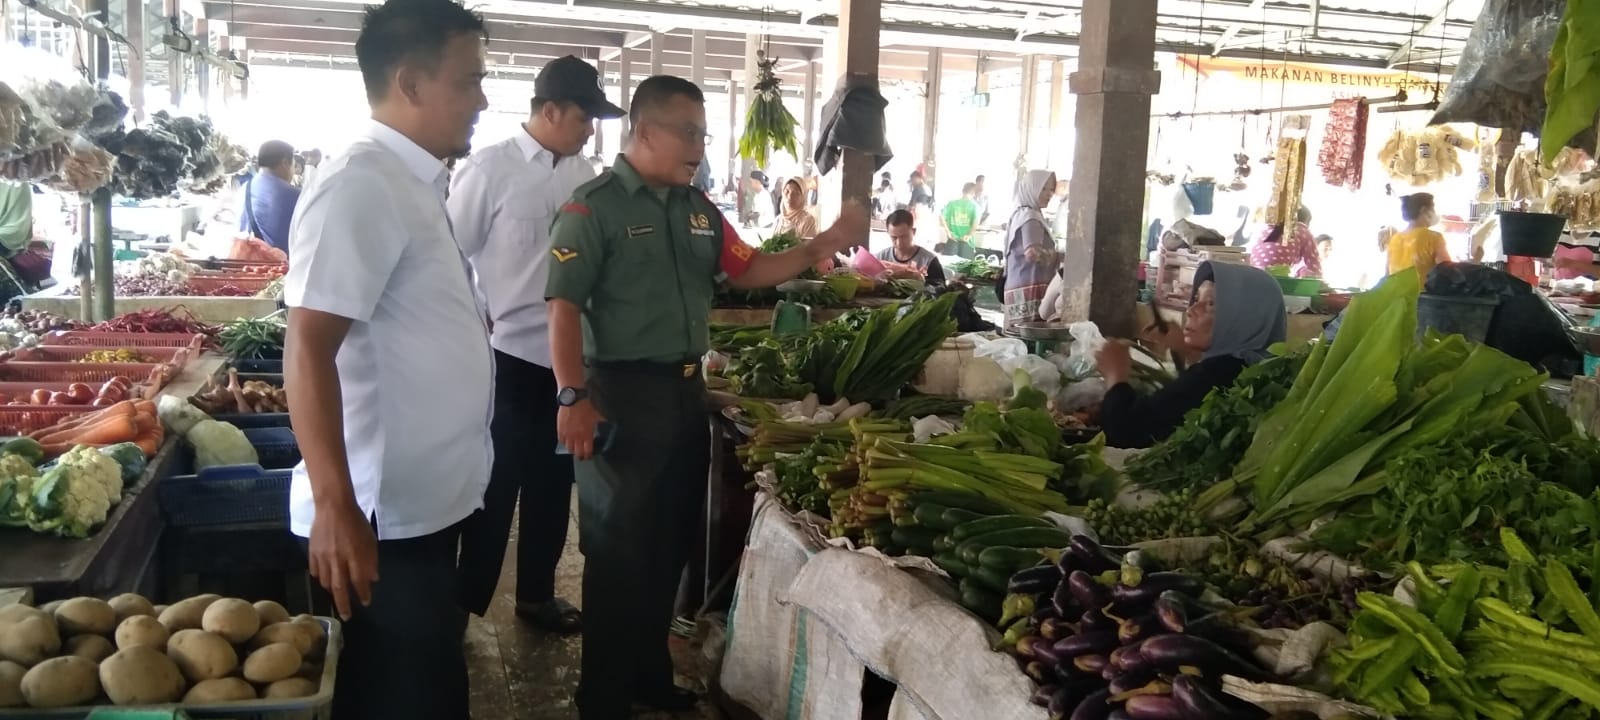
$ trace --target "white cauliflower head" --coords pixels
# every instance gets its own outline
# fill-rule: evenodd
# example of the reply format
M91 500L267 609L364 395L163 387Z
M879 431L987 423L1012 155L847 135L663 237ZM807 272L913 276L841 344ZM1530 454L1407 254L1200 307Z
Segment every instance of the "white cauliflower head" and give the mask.
M107 519L111 504L104 485L92 477L78 474L70 467L58 464L33 483L32 491L27 500L26 514L28 527L37 532L51 532L66 537L85 538Z
M58 465L66 467L72 475L85 481L98 483L102 486L111 506L117 505L120 501L122 493L122 481L121 466L113 459L102 454L95 448L85 445L78 445L71 449L58 460Z

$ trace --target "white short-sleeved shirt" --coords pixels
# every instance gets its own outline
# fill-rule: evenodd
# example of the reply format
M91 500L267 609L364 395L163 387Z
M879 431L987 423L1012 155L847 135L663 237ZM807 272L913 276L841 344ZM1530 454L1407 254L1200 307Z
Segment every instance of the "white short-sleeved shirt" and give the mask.
M354 320L336 359L342 395L344 434L355 498L365 514L376 517L379 539L417 538L447 528L481 507L492 460L489 424L492 417L493 364L484 312L473 289L468 263L453 237L445 207L447 172L444 164L397 131L374 121L343 156L326 161L313 187L300 199L290 229L291 264L285 282L285 301L291 307L318 310ZM299 536L309 536L315 508L304 462L294 469L290 495L291 530Z
M547 368L551 366L547 303L544 298L552 250L550 229L557 212L579 186L597 176L589 160L576 156L558 158L522 129L511 137L471 155L453 172L448 208L458 242L472 264L494 322L491 343L496 350Z

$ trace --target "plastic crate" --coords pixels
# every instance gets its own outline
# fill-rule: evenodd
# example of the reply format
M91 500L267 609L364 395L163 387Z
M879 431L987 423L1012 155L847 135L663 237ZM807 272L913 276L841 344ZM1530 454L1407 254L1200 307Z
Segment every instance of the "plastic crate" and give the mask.
M149 363L160 364L184 365L192 355L192 349L188 347L144 347L122 346L68 345L41 345L33 348L23 348L12 351L14 361L41 362L79 362L91 353L105 351L128 350L145 357Z
M293 430L286 426L240 427L248 441L258 454L258 465L267 471L291 470L302 458ZM193 447L186 443L180 446L169 472L176 476L196 474Z
M90 406L34 406L0 405L0 436L13 436L26 434L48 427L68 418L93 412L102 409Z
M168 705L141 707L113 707L109 706L44 709L23 708L15 709L0 709L0 720L143 720L188 718L194 720L332 720L332 701L336 690L337 669L342 652L342 625L334 618L318 616L317 620L323 625L327 638L322 670L317 692L309 697L288 700L262 699L215 705Z
M73 382L10 382L0 381L0 406L7 405L12 401L21 400L26 401L34 390L44 390L50 392L67 392ZM128 398L143 397L144 386L135 384L128 392ZM87 383L97 394L100 388L101 383Z
M287 523L289 490L291 470L267 470L259 465L236 465L207 468L194 474L172 476L161 480L159 498L168 527L193 527L253 523Z
M288 412L281 413L219 414L212 415L213 419L231 424L243 430L247 430L255 428L290 428L290 417Z
M203 260L190 260L191 263L206 271L240 272L248 268L272 268L283 274L287 269L287 263L278 263L255 260L241 260L210 258Z
M252 373L283 374L284 360L280 359L257 358L255 359L237 359L232 362L233 367L242 373Z
M241 276L237 277L223 276L207 276L191 275L188 281L188 287L194 295L208 296L225 286L231 285L239 288L252 295L260 292L273 282L274 278L259 276Z
M41 336L41 345L68 346L84 345L116 348L127 347L132 348L187 347L198 351L204 343L206 336L198 334L166 333L132 333L83 330L85 331L55 331Z
M67 382L102 383L115 377L126 377L135 384L146 384L153 390L159 390L173 374L173 368L169 365L146 363L90 363L68 362L31 362L14 361L0 363L0 381L15 382Z

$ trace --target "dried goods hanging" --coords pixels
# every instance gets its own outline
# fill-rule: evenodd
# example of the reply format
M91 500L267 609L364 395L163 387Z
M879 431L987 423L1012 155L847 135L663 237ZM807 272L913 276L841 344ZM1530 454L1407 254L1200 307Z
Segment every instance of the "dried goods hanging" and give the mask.
M1429 185L1464 173L1458 151L1474 152L1477 148L1476 140L1450 126L1432 126L1416 132L1397 130L1379 151L1378 158L1392 180L1418 187Z
M1367 132L1368 106L1365 98L1337 99L1330 108L1328 125L1319 152L1319 163L1325 181L1330 185L1356 190L1361 187Z
M747 113L744 132L739 141L739 155L759 167L765 167L774 150L781 150L797 157L796 134L797 121L784 105L780 89L780 82L774 74L775 58L768 59L764 51L757 51L758 76Z
M1305 164L1307 150L1305 136L1308 117L1303 115L1292 115L1284 119L1281 135L1277 143L1274 164L1273 189L1266 213L1266 222L1271 225L1291 225L1295 220L1304 188Z

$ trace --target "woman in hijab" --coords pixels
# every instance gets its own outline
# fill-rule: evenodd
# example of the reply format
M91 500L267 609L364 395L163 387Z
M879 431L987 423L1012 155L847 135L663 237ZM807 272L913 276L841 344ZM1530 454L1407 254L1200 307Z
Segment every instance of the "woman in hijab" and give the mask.
M782 211L774 228L774 234L789 232L802 239L808 239L816 235L818 231L817 222L807 208L807 198L800 179L790 177L783 185L783 200Z
M1061 259L1041 209L1053 198L1057 181L1053 172L1046 170L1031 170L1024 176L1017 189L1015 199L1016 207L1006 228L1007 246L1004 268L1004 285L1002 298L1007 326L1038 320L1040 306Z
M1243 368L1267 358L1270 345L1286 340L1286 315L1281 288L1273 277L1260 269L1238 264L1203 262L1196 271L1193 295L1179 339L1172 338L1177 350L1199 358L1170 384L1148 396L1141 396L1128 382L1132 370L1128 345L1115 341L1106 343L1096 360L1108 389L1101 406L1101 425L1109 446L1124 448L1146 448L1168 437L1182 422L1186 413L1198 406L1214 388L1231 386Z

